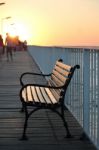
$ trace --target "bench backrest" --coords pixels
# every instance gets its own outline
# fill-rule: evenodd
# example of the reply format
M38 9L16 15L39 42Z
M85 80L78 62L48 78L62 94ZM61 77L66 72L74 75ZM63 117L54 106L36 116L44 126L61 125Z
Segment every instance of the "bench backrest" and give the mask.
M76 65L73 67L69 65L64 64L61 59L57 61L51 75L51 78L49 80L49 85L58 87L62 87L60 89L56 90L52 90L53 94L53 95L57 98L55 99L64 100L65 94L68 86L70 82L76 68L78 69L81 67L78 65Z

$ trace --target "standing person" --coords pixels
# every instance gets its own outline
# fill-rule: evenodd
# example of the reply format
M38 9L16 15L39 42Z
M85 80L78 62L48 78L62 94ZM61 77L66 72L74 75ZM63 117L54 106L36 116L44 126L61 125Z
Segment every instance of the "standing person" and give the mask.
M26 52L27 48L27 43L26 39L23 43L23 48Z
M13 59L13 52L12 54L13 46L13 41L9 34L10 33L6 33L6 37L5 41L6 49L7 61L9 61L9 57L12 61Z
M0 35L0 60L2 60L3 49L4 47L2 35Z

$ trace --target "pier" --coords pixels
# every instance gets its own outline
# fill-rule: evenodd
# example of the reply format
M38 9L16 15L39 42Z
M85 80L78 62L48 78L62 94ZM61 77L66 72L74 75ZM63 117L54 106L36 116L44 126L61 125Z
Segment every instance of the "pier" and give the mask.
M0 63L0 150L37 150L35 149L42 150L89 150L96 150L95 146L94 146L90 140L83 140L85 141L80 140L81 135L83 132L82 128L73 116L68 110L65 111L65 115L67 119L71 133L74 137L70 139L64 138L65 134L64 128L62 123L58 116L56 114L52 113L51 113L47 110L41 110L34 114L30 120L29 126L27 131L27 135L30 137L28 141L21 141L20 138L22 134L23 129L24 117L24 113L20 113L21 105L21 103L19 97L19 92L21 87L20 85L19 78L22 73L27 71L40 72L40 71L36 63L32 57L31 57L27 51L23 51L19 52L15 52L14 55L14 60L12 61L7 62L5 56L3 56L3 58L1 62ZM41 82L43 81L39 81L37 82Z

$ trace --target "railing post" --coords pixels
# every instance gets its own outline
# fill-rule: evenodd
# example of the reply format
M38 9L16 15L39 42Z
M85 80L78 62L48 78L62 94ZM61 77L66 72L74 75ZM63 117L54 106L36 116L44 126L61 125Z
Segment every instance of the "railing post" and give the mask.
M89 107L90 103L89 105L90 93L90 50L84 49L84 55L83 60L84 58L83 63L83 83L84 81L83 90L83 127L85 134L86 132L88 136L89 134L89 119L90 107L89 109L90 105Z

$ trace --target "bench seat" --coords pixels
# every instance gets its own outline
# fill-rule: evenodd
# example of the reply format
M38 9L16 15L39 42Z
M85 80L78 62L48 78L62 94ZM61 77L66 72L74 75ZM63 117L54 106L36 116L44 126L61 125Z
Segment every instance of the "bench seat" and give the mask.
M29 104L29 102L31 106L31 104L33 105L37 104L41 106L41 104L43 105L47 105L45 106L49 105L53 105L58 104L59 100L59 97L57 98L53 95L52 90L54 90L49 88L38 86L37 86L30 85L26 86L22 92L22 98L23 98L25 102Z

